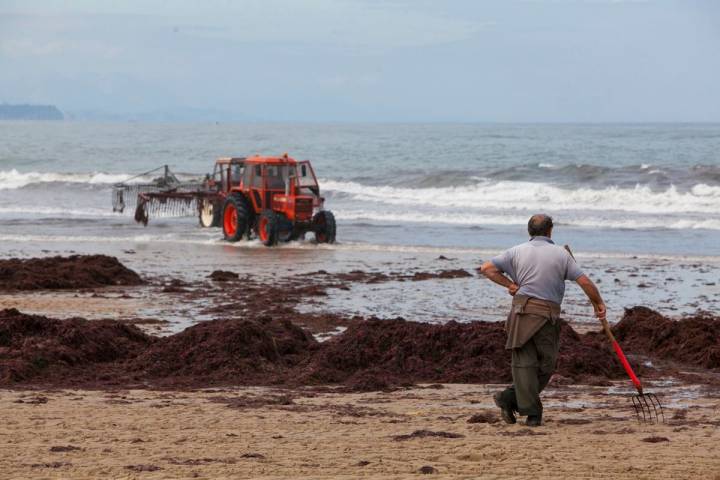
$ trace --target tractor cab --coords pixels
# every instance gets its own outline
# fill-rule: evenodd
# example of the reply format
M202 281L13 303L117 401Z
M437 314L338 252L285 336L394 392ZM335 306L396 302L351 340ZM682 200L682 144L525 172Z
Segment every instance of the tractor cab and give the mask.
M230 190L244 193L255 212L260 213L264 210L272 210L282 215L291 222L307 222L311 221L314 210L322 207L323 199L319 194L319 187L312 167L308 161L298 162L286 156L280 157L256 157L244 158L242 180L239 185L235 186Z
M208 187L215 190L226 193L230 191L232 186L240 184L245 170L245 157L222 157L216 161L212 175L208 175L206 182Z

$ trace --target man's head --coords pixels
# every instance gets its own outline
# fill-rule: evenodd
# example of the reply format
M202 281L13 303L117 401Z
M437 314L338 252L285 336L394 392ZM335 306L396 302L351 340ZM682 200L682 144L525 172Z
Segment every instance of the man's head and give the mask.
M545 214L536 214L531 217L528 223L528 232L531 237L542 236L551 237L552 230L553 226L553 222L552 217Z

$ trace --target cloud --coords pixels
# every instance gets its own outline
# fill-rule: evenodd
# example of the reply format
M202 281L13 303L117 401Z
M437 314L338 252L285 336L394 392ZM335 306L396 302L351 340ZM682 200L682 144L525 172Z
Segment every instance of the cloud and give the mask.
M374 2L354 0L248 0L233 2L210 0L204 2L174 1L170 10L166 1L147 0L142 2L132 1L114 3L78 1L69 3L53 1L44 2L43 8L21 3L14 7L12 1L0 8L0 12L37 17L56 17L77 19L90 16L120 22L130 17L143 17L145 22L151 22L184 36L252 43L292 43L296 44L362 48L391 48L414 47L448 43L465 40L493 24L489 22L476 22L457 16L451 16L429 8L418 2Z
M66 55L71 54L92 56L96 58L99 57L107 59L115 57L123 50L119 47L98 43L82 42L70 40L56 39L42 39L21 38L2 41L0 44L0 56L20 58Z
M470 38L478 32L488 27L489 23L472 22L464 19L434 14L409 5L393 3L364 3L353 1L314 0L310 2L298 2L282 0L270 0L262 2L242 2L221 18L210 15L195 16L196 24L177 26L178 32L197 37L226 39L239 42L288 43L342 47L395 48L424 46L454 42Z

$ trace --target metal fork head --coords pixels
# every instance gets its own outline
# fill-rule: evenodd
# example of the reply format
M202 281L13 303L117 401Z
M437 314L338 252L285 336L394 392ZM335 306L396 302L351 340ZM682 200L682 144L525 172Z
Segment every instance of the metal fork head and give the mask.
M637 418L640 423L665 423L665 420L663 408L659 400L655 394L651 393L643 393L641 394L633 395L631 399Z

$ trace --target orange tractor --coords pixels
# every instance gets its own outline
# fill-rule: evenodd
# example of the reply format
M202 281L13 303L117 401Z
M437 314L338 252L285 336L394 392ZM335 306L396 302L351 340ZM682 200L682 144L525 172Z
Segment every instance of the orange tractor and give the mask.
M307 232L313 232L318 243L334 243L336 236L336 225L334 215L324 208L324 203L314 171L309 161L297 161L285 154L279 157L256 156L244 158L220 158L216 162L213 174L207 175L200 188L195 184L189 189L185 189L179 183L174 188L171 181L164 180L162 184L172 184L160 192L141 187L137 195L136 221L148 224L148 210L163 211L196 211L202 227L222 227L225 240L232 242L257 236L263 244L270 246L304 237ZM127 185L118 185L115 190L137 188Z

